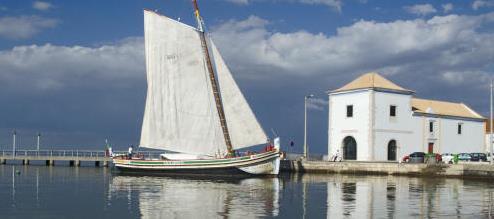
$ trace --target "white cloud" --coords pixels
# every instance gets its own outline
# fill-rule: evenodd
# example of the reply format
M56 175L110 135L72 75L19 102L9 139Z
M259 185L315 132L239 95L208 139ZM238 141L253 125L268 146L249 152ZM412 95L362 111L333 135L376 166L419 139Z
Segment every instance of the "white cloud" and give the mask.
M51 3L47 2L39 1L35 1L32 6L34 9L42 11L46 11L52 8L54 6Z
M245 5L249 4L249 0L225 0L225 1L240 5Z
M264 2L268 1L284 3L289 2L295 2L304 4L319 5L324 5L334 9L339 12L341 12L342 5L342 1L340 0L223 0L225 1L241 5L245 5L249 4L253 2Z
M342 8L342 4L341 0L297 0L301 3L310 4L319 4L328 6L332 8L333 8L339 12L341 12Z
M443 12L446 13L447 13L453 10L454 7L452 3L449 3L441 5L443 9Z
M29 38L38 33L42 30L47 28L51 28L55 27L58 23L58 21L54 19L40 17L38 16L21 16L17 17L0 17L0 37L15 39L22 39Z
M451 84L458 85L463 83L467 81L471 81L473 79L477 82L483 82L490 81L491 76L486 72L482 71L466 71L462 72L452 71L447 71L440 74L440 76L446 81Z
M418 5L409 6L405 6L404 8L407 12L418 15L423 16L434 13L438 12L437 11L431 4L416 4Z
M39 91L61 90L67 88L84 86L91 87L95 85L104 86L102 83L131 83L134 78L144 78L144 51L142 38L130 38L117 43L95 47L73 46L59 46L48 44L40 46L36 45L26 46L17 46L10 50L0 51L0 82L5 83L3 89L9 86L13 89L19 89L22 83L22 89L33 89Z
M312 98L307 101L307 108L310 109L317 110L321 110L321 111L328 107L328 100L319 98Z
M486 7L490 7L494 6L494 1L490 0L476 0L472 3L472 7L474 10L478 10L479 8Z
M280 74L289 77L318 77L327 78L344 74L358 74L376 70L389 75L418 75L435 80L442 78L441 73L450 71L463 72L468 76L473 72L486 71L494 57L494 34L477 30L484 25L494 22L494 13L475 16L461 16L457 15L437 16L430 19L401 20L385 23L361 20L349 26L338 28L336 34L331 36L320 33L310 33L303 30L286 33L269 31L269 21L253 16L241 21L232 20L213 28L213 37L220 50L234 72L239 72L238 77L243 77L255 80L273 77L279 78ZM464 77L463 80L477 80L472 77Z

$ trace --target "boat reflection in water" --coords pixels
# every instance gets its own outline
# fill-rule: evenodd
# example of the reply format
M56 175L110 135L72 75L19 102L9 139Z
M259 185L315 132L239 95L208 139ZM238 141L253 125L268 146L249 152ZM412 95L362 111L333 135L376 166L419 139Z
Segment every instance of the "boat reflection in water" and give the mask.
M385 176L365 176L313 174L294 175L282 174L277 178L221 179L202 179L138 176L124 176L112 174L109 169L103 168L36 166L0 165L0 211L9 218L161 218L353 218L492 218L494 211L494 185L491 180L479 180Z
M122 194L122 192L128 192L128 199L137 198L140 213L143 218L213 218L224 217L245 218L274 217L278 216L279 210L279 198L280 182L278 178L259 178L237 179L207 179L203 180L160 177L117 176L112 178L110 189L110 194ZM135 200L129 200L129 203L137 201Z

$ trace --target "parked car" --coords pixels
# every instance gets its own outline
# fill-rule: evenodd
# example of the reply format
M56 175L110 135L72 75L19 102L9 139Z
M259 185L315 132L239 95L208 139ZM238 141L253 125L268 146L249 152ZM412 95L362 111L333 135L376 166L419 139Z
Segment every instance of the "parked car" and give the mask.
M409 155L408 155L403 158L403 162L418 163L422 163L424 162L425 154L424 152L414 152Z
M471 157L470 161L480 161L478 162L482 161L486 162L487 160L487 155L484 153L471 153L471 155L470 153Z
M402 159L402 162L408 162L409 160L409 155L405 155Z
M480 156L481 160L485 162L489 161L487 158L487 154L483 153L480 153Z
M461 161L470 161L471 159L471 155L468 153L460 153L458 156L458 160Z
M425 154L427 153L421 152L414 152L409 155L411 157L425 157Z
M445 163L449 164L453 164L454 160L454 154L448 153L443 153L442 156L442 161Z
M492 154L491 153L487 153L487 160L490 161L491 160L491 156Z

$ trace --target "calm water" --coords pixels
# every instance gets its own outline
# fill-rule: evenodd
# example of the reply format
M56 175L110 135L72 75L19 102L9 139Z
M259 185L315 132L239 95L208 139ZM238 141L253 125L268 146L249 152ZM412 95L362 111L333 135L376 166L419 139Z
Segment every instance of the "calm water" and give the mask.
M395 218L416 217L433 218L460 217L487 218L493 213L494 187L493 183L488 181L449 179L433 179L379 176L313 175L283 175L278 178L224 179L186 179L162 177L140 177L122 176L112 173L108 168L81 167L77 168L58 166L53 167L39 166L1 165L0 170L0 206L1 218L168 218L256 218L260 217L291 218Z

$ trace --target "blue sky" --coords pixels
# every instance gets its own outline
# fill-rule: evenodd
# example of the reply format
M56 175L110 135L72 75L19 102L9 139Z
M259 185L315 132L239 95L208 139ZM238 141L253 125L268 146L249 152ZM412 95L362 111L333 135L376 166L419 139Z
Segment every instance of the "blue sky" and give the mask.
M488 115L488 82L494 70L494 0L444 1L296 0L211 0L198 2L208 29L232 71L245 95L268 134L272 127L283 139L282 144L294 139L296 147L289 150L301 151L303 139L303 96L312 92L316 97L309 106L309 142L313 153L327 153L327 96L324 91L336 89L362 74L371 71L376 71L405 88L415 90L418 97L466 103L481 114ZM10 133L14 128L18 130L21 147L31 148L38 130L43 133L43 144L76 148L101 146L107 137L115 144L123 147L138 143L146 90L143 42L143 9L148 8L195 26L189 0L101 1L29 1L5 0L0 2L0 100L2 108L0 112L0 147L10 149Z

